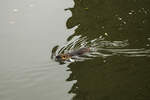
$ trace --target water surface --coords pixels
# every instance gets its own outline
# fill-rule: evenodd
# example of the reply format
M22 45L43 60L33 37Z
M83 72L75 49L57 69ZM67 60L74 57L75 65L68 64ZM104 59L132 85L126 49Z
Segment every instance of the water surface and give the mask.
M31 0L16 0L10 1L6 0L4 1L0 1L1 14L0 15L0 47L1 45L0 54L0 99L3 100L74 100L150 100L150 78L149 69L150 63L150 27L150 0L115 0L117 1L111 0L56 0L51 1ZM67 62L64 64L55 63L55 54L67 53L83 47L88 47L92 50L88 54L78 58L78 60L74 62Z
M55 45L65 43L65 38L74 30L66 30L66 20L71 16L71 12L67 11L64 11L64 9L73 6L73 1L63 0L65 1L55 0L51 1L47 0L41 1L43 0L15 0L11 1L9 0L0 1L0 33L0 74L0 100L59 100L61 99L66 100L70 100L72 96L68 94L69 89L70 89L73 82L66 82L65 80L69 75L70 72L66 72L67 68L66 65L59 67L61 66L50 59L51 48Z

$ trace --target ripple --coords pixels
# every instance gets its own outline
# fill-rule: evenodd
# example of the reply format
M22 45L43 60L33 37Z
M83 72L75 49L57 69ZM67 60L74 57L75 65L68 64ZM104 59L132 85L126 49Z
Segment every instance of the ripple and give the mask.
M69 53L75 50L79 49L83 47L87 47L90 48L90 52L89 53L78 57L74 57L75 60L78 61L82 61L95 58L96 57L101 57L105 58L106 57L118 55L122 56L133 57L150 57L150 50L148 49L141 48L139 49L132 49L127 47L131 44L129 44L128 40L118 41L107 41L102 39L104 38L97 38L89 41L89 39L87 42L86 37L82 38L79 37L78 39L70 41L69 43L61 48L57 48L57 50L55 50L56 55L60 54ZM59 46L56 46L52 49L54 49ZM105 35L109 35L107 34L105 33Z

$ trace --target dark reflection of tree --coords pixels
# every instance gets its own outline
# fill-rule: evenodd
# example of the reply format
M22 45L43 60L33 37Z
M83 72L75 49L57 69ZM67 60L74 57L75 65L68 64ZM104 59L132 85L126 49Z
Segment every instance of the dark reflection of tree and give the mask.
M73 100L150 100L150 73L149 75L150 70L149 65L150 67L150 58L146 57L135 57L115 56L111 56L113 57L103 58L97 57L92 59L81 62L76 62L72 63L68 66L71 72L70 76L66 81L78 80L72 87L69 93L77 94L73 98ZM150 0L74 0L75 4L74 8L70 8L72 15L67 21L67 28L73 28L74 26L78 26L75 31L72 35L67 38L69 42L74 36L81 36L80 42L84 41L85 37L87 42L95 39L101 36L108 41L119 41L128 40L130 45L129 44L129 48L148 48L150 44ZM74 44L82 44L77 42Z
M84 38L86 36L88 40L91 40L96 38L100 36L104 36L105 33L108 33L108 36L105 36L105 39L110 41L117 40L129 40L130 44L131 44L130 47L146 47L147 44L149 44L148 38L150 37L150 27L149 29L150 23L150 0L74 0L75 4L74 8L70 8L70 9L72 13L72 17L68 19L67 23L67 27L70 28L74 27L74 26L78 25L78 27L75 31L75 33L68 38L68 41L75 36L80 35Z
M75 95L72 100L149 100L150 98L150 77L150 67L149 69L150 62L150 58L146 57L135 57L131 58L119 56L112 56L114 57L109 57L104 59L100 58L96 58L82 62L76 62L69 65L68 66L72 72L67 80L68 81L77 80L77 81L72 87L69 93L74 93Z

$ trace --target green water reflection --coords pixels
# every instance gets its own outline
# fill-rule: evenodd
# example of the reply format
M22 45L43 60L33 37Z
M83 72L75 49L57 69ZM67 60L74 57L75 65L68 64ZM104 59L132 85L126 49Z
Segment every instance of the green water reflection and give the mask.
M149 51L150 43L150 1L148 0L74 0L75 3L74 8L70 8L66 9L72 11L72 16L68 19L66 24L68 29L76 27L75 31L72 35L67 38L68 44L60 49L58 53L63 53L67 51L82 47L90 47L94 49L100 55L96 56L92 56L92 59L86 60L79 62L75 62L68 65L69 71L71 71L70 77L65 81L71 81L76 80L76 83L72 87L69 92L76 95L71 99L76 100L150 100L150 67L150 49Z
M99 57L94 59L85 61L83 62L79 62L73 63L68 66L69 67L71 72L70 77L66 80L68 81L77 80L77 81L72 87L69 93L73 93L76 94L73 99L74 100L148 100L150 97L149 92L150 94L150 78L149 80L150 73L149 75L150 70L149 65L150 65L149 58L145 57L134 57L132 58L120 56L112 56L114 57L109 57L105 59Z
M68 38L68 41L75 36L81 35L81 37L85 37L86 36L88 40L92 40L99 37L99 36L103 36L106 40L112 41L121 40L129 40L130 46L130 48L148 47L150 43L148 39L150 36L149 31L150 33L150 27L149 29L150 23L150 1L148 0L99 0L74 0L75 4L74 8L70 8L70 9L72 13L72 17L69 18L67 22L67 26L68 28L72 28L78 24L78 28L74 31L76 32ZM109 34L106 37L105 33Z

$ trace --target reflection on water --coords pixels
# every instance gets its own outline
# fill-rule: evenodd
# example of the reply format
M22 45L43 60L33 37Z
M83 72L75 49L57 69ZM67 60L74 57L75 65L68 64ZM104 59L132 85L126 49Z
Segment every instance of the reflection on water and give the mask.
M149 27L148 26L150 25L149 20L150 12L148 4L150 2L146 0L142 1L136 0L138 1L133 0L127 1L120 0L116 1L111 1L97 0L91 1L93 0L75 0L75 4L74 8L71 8L72 13L73 16L68 19L67 23L67 27L70 28L74 27L74 26L78 25L78 27L75 31L75 33L68 38L68 41L74 37L75 36L87 37L88 40L92 40L99 37L103 37L105 41L106 40L113 41L128 40L130 44L128 47L133 48L148 47L145 45L149 44L148 38L150 37L149 31L150 31Z
M70 72L66 72L67 68L65 64L63 67L54 62L50 58L50 50L54 45L64 43L64 39L66 38L68 34L72 33L72 30L66 30L65 24L67 19L71 16L71 12L67 11L66 13L64 10L65 8L73 6L73 1L67 0L0 0L0 100L70 100L73 96L67 93L74 82L66 82L65 79L69 76Z
M105 58L100 57L94 58L90 60L87 60L83 62L79 62L73 63L68 66L69 67L71 72L70 77L66 80L69 81L77 80L77 81L72 87L69 92L70 93L76 94L73 98L73 100L146 100L150 98L149 94L150 92L150 87L149 82L150 84L149 73L150 69L149 67L150 63L149 61L150 59L147 57L132 57L132 58L121 56L114 56Z
M67 38L67 44L59 49L57 45L54 49L52 53L58 54L70 52L76 49L84 47L88 47L92 50L89 54L78 58L82 58L84 59L69 64L68 67L71 73L69 77L66 81L71 81L76 80L76 81L68 93L71 94L75 94L75 96L71 99L76 100L146 100L150 99L150 84L149 86L150 81L149 77L150 65L150 27L150 1L146 0L126 0L128 1L122 0L74 0L75 4L73 8L68 8L72 13L72 17L69 18L66 23L68 29L76 28L75 29L74 33Z

